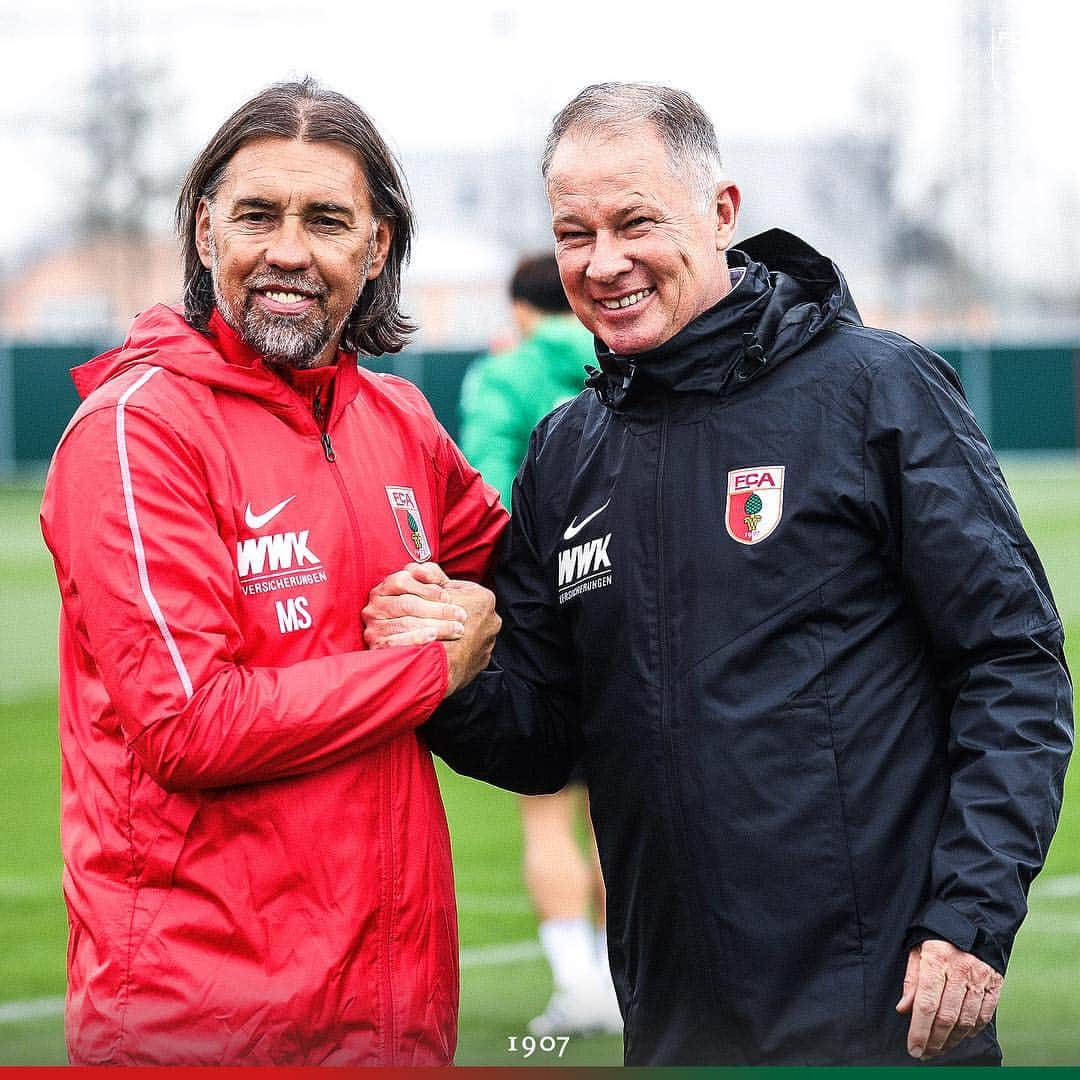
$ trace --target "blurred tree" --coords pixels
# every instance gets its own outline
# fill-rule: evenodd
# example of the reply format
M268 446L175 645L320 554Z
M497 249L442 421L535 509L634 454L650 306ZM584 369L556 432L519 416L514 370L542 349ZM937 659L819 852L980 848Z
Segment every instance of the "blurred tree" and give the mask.
M912 171L907 137L912 125L904 89L908 79L899 65L878 59L857 93L855 129L830 137L828 151L820 157L822 174L815 184L819 208L834 222L846 227L861 262L876 267L884 280L878 292L883 300L883 310L874 316L903 321L910 318L939 325L961 322L979 302L982 283L980 271L952 241L948 228L949 213L957 195L956 180L941 167L921 159Z
M169 92L168 71L163 63L134 60L102 60L91 73L81 113L73 132L80 145L88 175L79 192L77 226L84 235L136 239L143 238L152 227L160 227L160 201L176 193L183 170L178 161L163 154L162 131L175 116L177 104Z

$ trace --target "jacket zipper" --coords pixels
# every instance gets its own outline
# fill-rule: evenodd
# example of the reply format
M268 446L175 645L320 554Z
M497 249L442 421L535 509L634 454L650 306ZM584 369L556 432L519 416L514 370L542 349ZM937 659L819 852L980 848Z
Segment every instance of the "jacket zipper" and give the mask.
M678 786L678 771L676 767L674 737L671 727L671 665L666 581L663 494L670 421L666 407L661 416L656 488L657 581L657 609L659 622L660 674L660 724L671 827L678 858L682 863L683 880L689 884L699 926L704 927L706 920L699 887L694 880L693 862L690 856L687 826L682 809L682 798ZM719 1002L718 985L714 967L709 961L706 971L708 984L712 989L714 1001Z
M393 899L396 856L393 843L392 816L393 812L390 776L392 765L392 744L387 744L377 751L381 759L379 775L382 841L380 845L380 909L376 924L381 924L381 988L384 1005L384 1021L381 1026L385 1034L385 1059L379 1064L392 1065L396 1062L397 1039L392 969L393 943ZM337 465L337 457L329 430L322 430L319 435L323 451L341 495L357 546L358 562L362 564L361 532L353 503ZM364 580L361 566L356 578L359 582Z

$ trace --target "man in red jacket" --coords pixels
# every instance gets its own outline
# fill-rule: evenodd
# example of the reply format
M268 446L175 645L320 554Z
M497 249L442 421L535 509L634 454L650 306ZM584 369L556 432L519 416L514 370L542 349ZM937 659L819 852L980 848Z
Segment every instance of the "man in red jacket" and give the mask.
M277 85L244 104L218 131L191 168L177 207L187 266L184 309L158 306L137 318L125 343L73 373L84 400L56 450L41 516L61 590L60 719L63 767L62 832L70 929L67 1031L70 1059L76 1064L445 1064L454 1058L458 986L456 922L448 834L431 757L414 732L441 700L485 666L498 624L488 591L464 583L447 595L443 615L459 625L459 638L376 652L365 650L359 613L372 586L408 561L437 560L455 579L481 580L507 517L494 492L465 461L412 385L358 368L356 354L398 351L412 328L399 311L400 274L411 240L412 217L397 163L366 115L352 101L307 82Z

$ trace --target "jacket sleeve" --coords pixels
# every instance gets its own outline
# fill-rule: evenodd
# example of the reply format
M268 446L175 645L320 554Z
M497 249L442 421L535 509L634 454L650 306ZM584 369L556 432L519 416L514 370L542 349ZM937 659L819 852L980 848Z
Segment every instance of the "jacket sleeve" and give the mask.
M150 776L167 790L198 789L268 780L321 769L357 755L418 726L446 692L446 660L442 645L374 652L358 651L306 660L288 667L256 666L243 662L244 642L237 616L238 590L233 559L220 535L201 457L168 423L146 410L129 406L125 411L101 409L78 421L55 454L41 514L46 541L54 554L65 617L77 639L81 686L102 686L109 701L89 701L94 715L108 717L110 704L124 738Z
M1025 915L1027 889L1044 862L1057 820L1072 739L1072 691L1063 653L1063 631L1043 568L1026 534L992 452L966 404L954 373L940 358L909 346L897 346L895 353L866 371L864 474L867 505L886 558L897 567L906 596L923 620L938 682L949 710L947 741L950 793L931 854L930 897L910 928L908 945L933 937L947 940L1004 973L1015 935Z
M531 452L514 487L513 512L501 545L494 584L498 611L503 621L492 665L462 690L445 701L421 730L428 745L458 772L529 795L561 790L583 748L577 712L579 676L577 662L538 554L535 527L534 459Z
M440 566L452 578L470 580L489 584L498 543L507 525L508 513L499 500L499 494L465 458L446 432L439 426L438 466L444 487L440 518Z

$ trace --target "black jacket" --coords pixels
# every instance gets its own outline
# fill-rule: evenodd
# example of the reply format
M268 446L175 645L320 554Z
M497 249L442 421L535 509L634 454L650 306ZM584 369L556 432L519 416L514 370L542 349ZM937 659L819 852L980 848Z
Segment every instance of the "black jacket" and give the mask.
M608 896L608 931L613 972L625 1015L627 1064L906 1064L907 1019L896 1014L909 945L931 936L951 941L1003 972L1056 823L1071 740L1071 690L1051 591L993 457L951 370L940 358L898 335L862 326L839 270L801 241L775 230L728 254L746 272L730 294L665 344L628 360L598 348L601 366L587 391L540 422L516 484L511 527L496 586L504 627L493 669L446 705L425 728L430 744L457 770L522 791L555 790L583 752ZM1000 1056L991 1027L941 1059L994 1061Z

